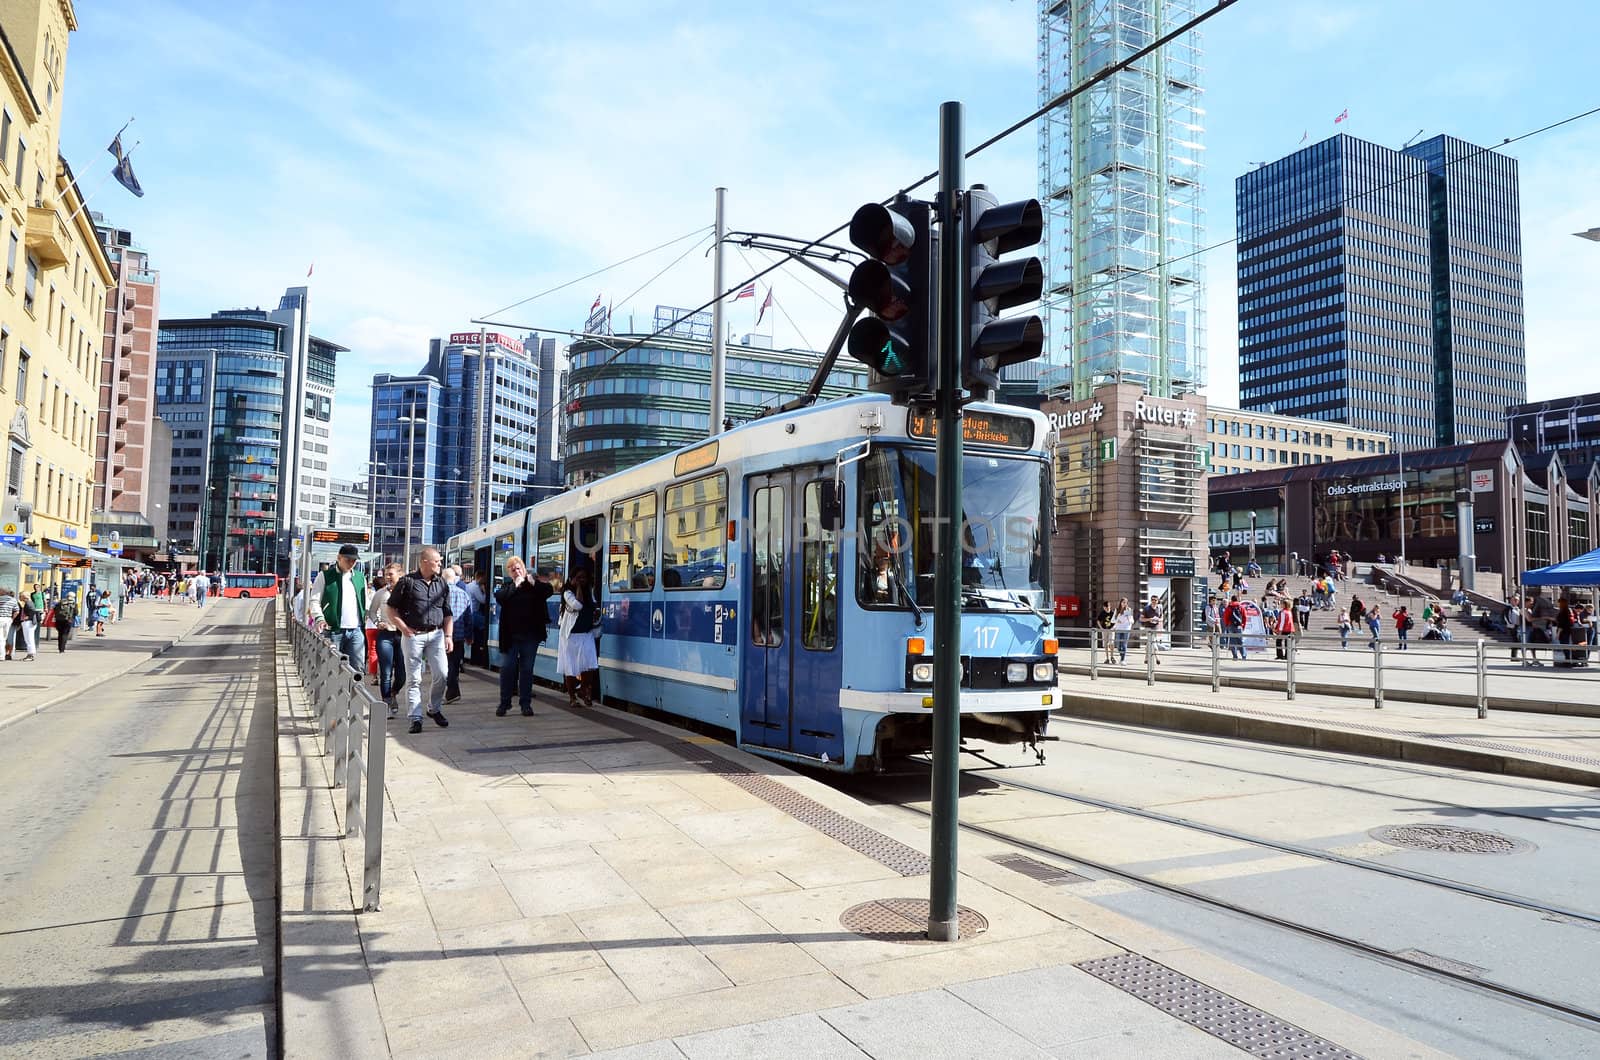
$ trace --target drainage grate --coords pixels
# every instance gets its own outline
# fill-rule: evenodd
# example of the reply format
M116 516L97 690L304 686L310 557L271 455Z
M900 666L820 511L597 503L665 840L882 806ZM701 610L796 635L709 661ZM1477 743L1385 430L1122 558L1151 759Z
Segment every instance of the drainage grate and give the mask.
M1207 985L1138 954L1128 953L1081 962L1075 967L1254 1056L1300 1060L1361 1060L1356 1054L1235 999Z
M852 932L872 940L905 944L930 943L926 933L931 904L926 900L901 898L875 900L850 907L840 917L841 925ZM988 931L988 921L983 915L963 906L957 906L958 940L966 940Z
M1476 965L1443 957L1416 949L1394 951L1394 956L1419 964L1463 976L1478 977L1488 970Z
M990 855L991 861L1038 881L1055 886L1076 883L1088 882L1089 878L1056 866L1019 854Z
M1531 842L1498 833L1475 830L1451 825L1399 825L1382 827L1370 830L1368 834L1375 839L1394 846L1436 852L1504 855L1531 852L1537 848Z
M472 748L465 748L467 754L482 754L521 751L532 751L593 746L608 746L639 741L631 737L613 738L557 741L539 744L530 743Z

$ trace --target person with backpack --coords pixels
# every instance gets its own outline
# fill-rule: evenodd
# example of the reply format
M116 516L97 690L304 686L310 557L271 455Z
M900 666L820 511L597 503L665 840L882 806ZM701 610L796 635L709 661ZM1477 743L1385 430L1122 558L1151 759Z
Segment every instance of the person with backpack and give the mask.
M63 593L53 607L51 623L56 631L58 653L64 653L77 616L77 608L75 599L71 594Z
M110 590L102 590L97 601L92 603L92 615L96 637L105 637L105 623L111 619L112 604Z
M1115 616L1109 600L1103 600L1094 622L1094 626L1098 630L1105 656L1104 661L1108 664L1115 664L1116 658L1112 632Z
M1399 643L1399 650L1404 651L1408 649L1408 634L1415 624L1413 617L1409 614L1405 605L1401 605L1391 616L1394 621Z
M1224 633L1223 642L1228 647L1231 659L1243 660L1247 658L1243 642L1243 633L1247 618L1238 594L1233 594L1229 602L1223 610L1221 620Z

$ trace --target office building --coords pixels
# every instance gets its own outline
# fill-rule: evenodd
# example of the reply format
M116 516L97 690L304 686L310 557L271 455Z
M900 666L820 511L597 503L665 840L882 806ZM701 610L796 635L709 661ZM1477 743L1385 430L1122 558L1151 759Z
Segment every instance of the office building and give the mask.
M0 528L14 528L0 548L0 584L15 588L26 564L78 559L88 556L95 488L96 433L106 293L114 278L70 167L59 152L68 35L79 27L71 0L6 0L0 32L0 257L5 269L0 291L0 401L5 412L0 464ZM28 571L29 582L46 572Z
M1559 454L1568 472L1576 478L1586 477L1589 466L1600 461L1600 392L1512 405L1505 409L1505 431L1524 458L1545 453Z
M411 497L411 544L439 544L455 534L525 505L559 487L537 482L540 457L546 433L541 426L542 360L555 361L554 340L532 337L531 345L498 332L461 332L431 341L427 365L415 376L380 374L374 378L369 482L375 502L377 539L386 556L406 553L406 483Z
M1500 410L1525 396L1516 162L1445 136L1399 151L1341 134L1246 174L1237 180L1240 395L1241 407L1387 432L1403 451L1501 438Z
M555 338L529 334L522 340L531 360L536 355L539 375L537 414L538 453L534 484L539 487L561 487L564 483L562 468L562 429L565 421L563 396L566 388L567 362L564 350Z
M368 489L373 509L374 550L413 569L415 549L423 544L441 545L450 535L441 521L439 443L445 390L440 379L425 372L405 377L380 372L373 380L368 478ZM433 340L436 353L441 342Z
M1222 475L1282 466L1323 463L1371 453L1387 453L1390 445L1389 437L1381 432L1360 430L1343 425L1209 405L1205 423L1210 449L1210 469L1213 474Z
M173 451L168 513L170 534L193 546L196 562L210 569L288 573L289 539L308 526L321 526L328 509L328 443L335 355L346 348L310 334L305 321L305 288L290 288L277 310L245 309L219 311L209 317L161 320L157 339L156 410L172 431Z
M672 306L657 306L652 331L667 330L634 348L626 348L648 335L617 334L606 341L580 339L570 344L564 447L566 484L580 485L706 438L710 431L711 313L690 314ZM804 393L822 359L818 353L801 350L775 350L759 345L765 336L746 336L743 342L728 345L725 378L725 416L736 422L754 418L765 408L776 406ZM840 360L821 389L820 401L864 391L867 369L857 362Z
M329 509L321 526L342 530L370 530L372 521L368 495L367 482L329 478Z
M1002 395L1025 385L1070 400L1084 400L1101 381L1133 382L1159 398L1195 391L1205 380L1202 240L1203 123L1200 34L1191 32L1049 111L1041 121L1038 143L1039 198L1046 212L1044 237L1046 352L1042 359L1005 370ZM1042 107L1197 15L1197 0L1038 0L1039 101Z
M153 493L155 400L156 323L159 317L160 275L151 268L147 252L133 240L131 231L115 227L96 211L90 214L115 278L108 292L103 332L99 406L96 429L95 493L96 537L102 515L113 512L142 516L144 524L119 518L118 533L126 556L155 550L157 536L151 518L153 507L164 504L167 497Z

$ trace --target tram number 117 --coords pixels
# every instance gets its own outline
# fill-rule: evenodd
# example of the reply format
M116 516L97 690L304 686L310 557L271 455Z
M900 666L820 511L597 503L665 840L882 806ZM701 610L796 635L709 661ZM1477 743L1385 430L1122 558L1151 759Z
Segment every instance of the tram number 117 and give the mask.
M978 626L973 631L975 650L987 650L995 648L1000 636L1000 626Z

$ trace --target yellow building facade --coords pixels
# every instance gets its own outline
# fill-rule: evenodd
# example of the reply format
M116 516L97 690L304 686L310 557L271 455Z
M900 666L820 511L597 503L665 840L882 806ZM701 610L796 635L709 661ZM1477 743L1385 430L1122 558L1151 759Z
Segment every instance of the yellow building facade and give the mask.
M107 290L114 279L72 172L58 152L68 34L78 27L71 0L0 0L0 259L5 269L0 287L0 414L3 418L4 459L0 461L0 530L14 524L48 561L80 557L89 545L94 489L96 420L100 402L100 372Z

